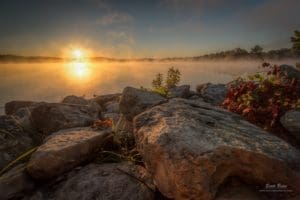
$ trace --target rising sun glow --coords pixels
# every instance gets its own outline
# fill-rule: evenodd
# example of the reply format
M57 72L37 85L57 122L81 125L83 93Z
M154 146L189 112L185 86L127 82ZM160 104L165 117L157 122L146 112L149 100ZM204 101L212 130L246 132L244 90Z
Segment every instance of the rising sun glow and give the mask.
M72 53L73 54L73 58L78 59L79 59L83 58L83 54L82 50L78 49L74 49Z
M71 59L67 64L67 72L68 76L74 80L88 80L90 76L91 72L90 65L88 61L87 56L83 50L78 48L71 50Z

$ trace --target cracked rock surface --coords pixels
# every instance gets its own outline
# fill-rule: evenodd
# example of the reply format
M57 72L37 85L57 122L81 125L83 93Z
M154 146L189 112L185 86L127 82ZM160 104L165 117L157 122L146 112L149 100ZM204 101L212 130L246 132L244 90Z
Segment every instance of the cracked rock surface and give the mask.
M274 183L280 183L288 185L295 193L299 194L300 177L299 176L299 163L300 155L298 150L281 139L244 120L238 115L213 106L204 102L193 100L177 99L173 99L166 103L152 108L142 113L134 118L134 133L138 148L144 159L146 167L152 175L157 187L163 194L169 198L182 199L199 199L208 200L214 198L219 187L230 177L238 177L242 180L257 185L264 185L269 182Z

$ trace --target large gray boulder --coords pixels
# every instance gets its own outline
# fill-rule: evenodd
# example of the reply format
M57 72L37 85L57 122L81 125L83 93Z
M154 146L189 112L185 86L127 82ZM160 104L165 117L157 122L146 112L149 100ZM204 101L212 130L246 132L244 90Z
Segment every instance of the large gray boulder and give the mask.
M133 117L147 109L148 109L154 106L162 103L167 101L167 100L158 94L153 92L148 91L131 87L125 87L123 91L121 98L119 107L120 111L128 120L132 120Z
M117 101L112 101L108 102L104 104L104 108L106 113L117 113L121 112L119 110L119 102Z
M15 199L19 199L25 195L26 193L31 192L33 191L35 187L35 183L27 173L25 169L25 164L20 164L15 167L1 176L0 179L0 199L2 200Z
M287 112L280 118L281 125L282 124L299 142L300 140L300 110L291 110Z
M197 91L204 100L205 101L214 105L218 105L222 103L224 100L228 91L226 85L222 84L217 84L208 83L204 84L197 86Z
M180 86L176 86L169 89L168 93L171 99L172 98L188 98L190 95L190 85L182 85Z
M300 79L300 70L292 66L288 65L280 65L279 68L282 72L284 72L286 76L290 79L296 78L294 79Z
M16 118L12 116L2 115L4 116L0 116L0 169L1 169L9 163L32 148L33 148L33 141L20 125Z
M92 157L94 153L98 151L106 141L111 132L110 130L102 131L95 131L89 128L75 128L71 129L63 130L53 134L46 139L45 143L38 148L36 152L33 153L27 166L27 170L31 176L37 179L45 179L52 178L61 174L71 169L84 161L88 160Z
M78 127L88 126L92 124L95 120L99 118L99 115L101 110L100 106L95 103L86 105L65 104L61 103L41 103L33 107L31 111L32 122L36 129L46 135L48 135L59 130L64 129Z
M62 101L62 103L73 104L85 105L89 104L89 101L85 99L83 98L85 97L81 97L73 95L68 95L70 96L66 96Z
M46 193L44 190L38 191L29 198L27 199L34 200L90 200L94 199L105 200L154 200L155 196L153 191L154 187L149 175L143 167L134 165L127 163L109 163L105 164L90 164L78 170L75 170L69 173L67 179L61 183L53 190L46 188Z
M104 104L108 103L106 102L117 101L117 103L120 99L121 95L120 93L115 93L117 94L110 94L97 96L89 100L97 103L102 107L104 107Z
M36 104L38 102L28 101L11 101L5 104L5 114L7 115L11 115L15 113L15 112L21 108L27 108Z
M152 175L158 188L166 197L178 199L190 199L209 200L214 198L219 187L231 176L238 177L246 182L261 185L268 183L279 183L287 185L299 195L299 190L300 178L299 174L300 158L300 152L292 146L281 139L268 133L256 126L244 120L238 115L197 100L173 99L166 103L152 108L135 117L134 121L135 137L138 149L144 159L146 167Z

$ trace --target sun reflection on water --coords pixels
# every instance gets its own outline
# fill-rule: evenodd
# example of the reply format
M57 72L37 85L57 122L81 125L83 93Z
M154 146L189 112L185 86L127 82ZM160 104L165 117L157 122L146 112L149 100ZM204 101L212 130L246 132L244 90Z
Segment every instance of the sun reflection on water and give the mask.
M78 49L78 48L72 50L71 59L66 63L67 65L67 76L73 79L74 80L86 80L90 79L91 73L91 67L86 54L82 49Z
M73 79L78 80L88 80L90 78L91 74L91 70L90 63L82 61L71 61L73 62L67 63L67 75Z

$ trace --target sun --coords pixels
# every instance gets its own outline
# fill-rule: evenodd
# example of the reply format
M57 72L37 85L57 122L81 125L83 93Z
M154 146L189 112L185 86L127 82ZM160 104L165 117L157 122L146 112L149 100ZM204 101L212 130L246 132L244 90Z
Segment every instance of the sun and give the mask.
M80 49L74 49L72 52L73 58L78 59L82 59L83 57L83 51Z

